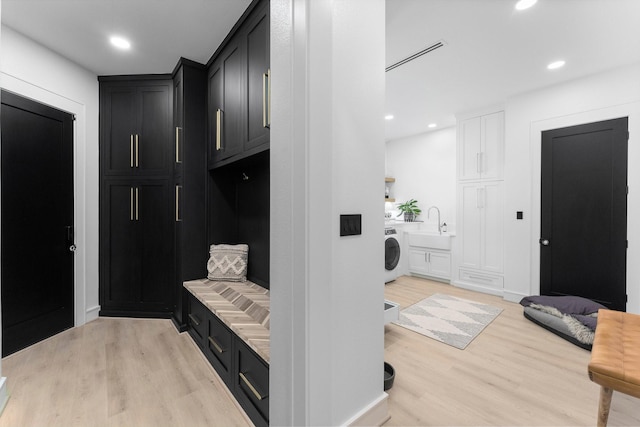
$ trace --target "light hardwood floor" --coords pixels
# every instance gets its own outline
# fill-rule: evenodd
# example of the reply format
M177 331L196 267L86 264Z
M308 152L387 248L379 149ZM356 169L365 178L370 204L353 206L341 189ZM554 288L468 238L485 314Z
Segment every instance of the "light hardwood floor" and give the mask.
M406 307L434 293L444 293L500 307L505 310L463 351L394 325L385 326L385 360L393 365L396 371L394 386L389 392L390 419L385 426L457 426L468 425L595 426L599 387L588 380L587 369L590 353L563 340L524 319L520 306L492 296L467 291L445 284L405 276L385 286L385 297ZM7 377L10 399L0 419L0 426L242 426L249 425L187 334L178 334L169 320L100 318L81 327L72 329L2 360L2 374ZM614 392L609 425L640 426L640 400Z
M396 374L393 388L388 391L391 418L384 426L468 426L491 425L525 426L589 426L596 425L599 387L589 380L587 372L590 352L573 345L525 319L520 305L505 301L501 298L460 289L450 285L418 278L404 276L385 286L385 297L400 304L403 308L435 293L447 294L503 308L503 312L463 351L395 325L385 325L385 360L394 366ZM614 392L609 426L640 426L640 400Z
M10 399L0 419L0 426L244 426L250 425L231 400L208 363L187 334L178 334L170 320L100 318L83 326L66 331L2 360L2 374L7 377Z

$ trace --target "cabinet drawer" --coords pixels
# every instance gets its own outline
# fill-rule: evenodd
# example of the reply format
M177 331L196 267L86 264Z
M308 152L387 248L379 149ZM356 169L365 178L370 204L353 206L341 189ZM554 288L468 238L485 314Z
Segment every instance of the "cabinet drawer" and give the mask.
M189 332L200 347L204 347L204 341L207 334L207 326L208 311L201 302L196 299L193 295L189 294L189 304L187 321L188 321Z
M251 419L257 426L268 425L269 413L269 366L258 356L240 339L236 339L236 357L237 375L234 382L234 389L236 397Z
M499 290L503 290L503 277L501 276L460 269L459 271L460 281L478 285L484 287Z
M233 334L214 313L209 313L208 322L208 333L204 345L205 355L212 365L223 379L225 383L229 383L231 367Z

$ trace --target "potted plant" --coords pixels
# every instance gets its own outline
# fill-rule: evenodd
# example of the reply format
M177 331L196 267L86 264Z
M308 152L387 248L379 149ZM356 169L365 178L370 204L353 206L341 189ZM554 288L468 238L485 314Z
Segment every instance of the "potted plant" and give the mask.
M420 214L422 211L417 205L418 202L414 199L411 199L397 206L400 211L401 212L397 215L398 217L402 214L404 214L404 218L405 222L413 222L416 216Z

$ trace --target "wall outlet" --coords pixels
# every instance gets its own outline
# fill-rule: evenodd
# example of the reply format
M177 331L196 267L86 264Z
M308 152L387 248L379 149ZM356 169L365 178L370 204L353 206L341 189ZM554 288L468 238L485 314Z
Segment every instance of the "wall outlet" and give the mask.
M361 214L352 214L350 215L340 215L340 236L361 235Z

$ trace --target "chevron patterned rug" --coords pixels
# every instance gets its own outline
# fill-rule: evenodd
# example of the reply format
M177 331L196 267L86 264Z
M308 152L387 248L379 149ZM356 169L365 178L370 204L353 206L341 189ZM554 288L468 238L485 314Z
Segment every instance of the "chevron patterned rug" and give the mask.
M428 337L460 349L465 349L473 339L478 336L503 310L493 306L448 295L435 294L401 311L398 320L393 323L421 334Z

